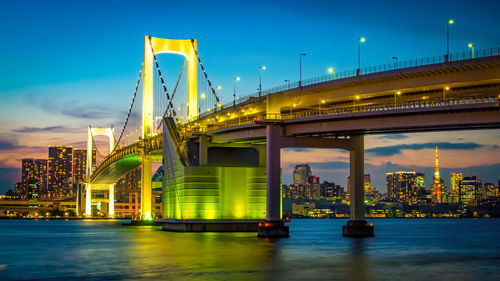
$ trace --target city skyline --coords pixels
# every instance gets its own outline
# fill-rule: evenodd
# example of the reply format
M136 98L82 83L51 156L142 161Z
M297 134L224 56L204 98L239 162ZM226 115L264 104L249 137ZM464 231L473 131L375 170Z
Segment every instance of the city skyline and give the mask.
M102 9L96 12L92 3L80 3L78 7L71 3L53 1L57 9L49 9L37 2L21 1L7 4L1 13L1 23L5 28L5 41L14 43L0 46L2 61L13 67L1 69L0 99L0 119L2 123L0 142L0 194L9 189L20 179L22 158L46 158L48 145L71 145L76 148L85 148L87 125L121 127L143 55L143 38L145 34L176 38L197 37L200 54L214 83L222 86L221 96L224 102L231 101L233 79L236 74L242 78L237 87L239 96L256 92L260 64L268 66L263 75L263 89L298 80L299 52L308 54L303 59L303 79L327 74L327 69L333 66L339 72L356 68L356 47L359 36L367 37L362 47L361 67L394 62L393 56L402 60L445 54L446 19L452 18L456 21L451 29L450 53L470 51L466 44L473 42L477 49L500 46L499 31L483 26L498 26L500 22L494 13L496 2L485 5L468 5L466 1L441 2L432 6L411 4L416 16L402 21L409 6L390 1L391 10L366 1L358 7L345 2L336 3L319 2L314 5L306 5L300 2L270 3L266 12L258 13L261 3L218 5L194 2L191 17L198 19L195 24L186 24L179 15L153 15L129 2L122 2L118 8L110 2L99 4ZM500 130L366 136L365 171L373 175L373 185L382 188L385 173L396 170L416 169L426 174L426 182L430 182L433 166L433 145L440 145L442 175L463 170L464 175L475 175L487 182L496 181L500 170ZM311 166L322 180L335 180L344 186L348 168L347 154L339 150L287 149L282 151L283 183L290 182L292 169L307 153ZM159 60L173 74L182 60L165 56ZM188 6L177 4L168 7L158 2L159 9L187 12ZM349 18L343 12L358 9L357 17ZM246 10L250 16L235 12L238 8ZM229 20L234 23L228 28L223 20ZM400 27L394 25L395 21L403 23ZM450 177L442 177L448 185ZM300 23L292 19L300 17Z

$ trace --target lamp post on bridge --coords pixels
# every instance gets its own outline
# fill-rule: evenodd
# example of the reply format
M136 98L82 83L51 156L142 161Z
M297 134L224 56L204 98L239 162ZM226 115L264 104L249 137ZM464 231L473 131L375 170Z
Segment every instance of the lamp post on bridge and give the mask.
M402 92L398 91L394 94L394 108L396 108L397 100L397 96L401 95L401 93Z
M471 42L470 44L469 42L468 47L471 48L471 58L474 59L474 46Z
M448 19L447 24L447 52L445 62L448 62L449 60L449 26L454 23L454 20L452 19Z
M358 64L357 75L359 76L361 71L360 64L360 47L361 43L365 42L365 38L364 37L360 37L358 40Z
M236 82L239 81L240 81L240 77L235 77L234 80L234 84L233 99L233 106L236 105Z
M260 66L259 71L259 97L261 97L262 89L262 83L261 85L262 79L262 71L265 70L266 70L266 66Z
M301 91L302 87L302 56L306 56L306 54L304 53L299 53L299 88Z
M395 65L396 63L396 68L399 68L399 61L398 57L394 56L391 58L393 59L396 61Z
M325 104L326 102L323 98L319 103L319 115L321 115L321 104Z
M332 75L332 80L335 80L335 71L333 67L329 67L331 68L328 68L328 73Z
M287 83L288 87L289 90L290 88L290 80L285 79L284 82Z
M447 87L443 88L443 100L445 103L446 97L446 91L450 90L450 87Z
M353 112L355 110L356 102L356 100L360 100L360 96L358 95L356 95L353 100Z
M216 93L218 97L220 93L221 92L219 92L222 88L219 84L216 88ZM220 108L221 104L219 104L215 103L214 106L214 114L217 110L218 105Z

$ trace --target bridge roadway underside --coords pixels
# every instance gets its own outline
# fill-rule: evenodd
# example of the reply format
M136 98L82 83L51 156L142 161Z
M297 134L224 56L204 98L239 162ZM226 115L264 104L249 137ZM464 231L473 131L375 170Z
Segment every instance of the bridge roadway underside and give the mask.
M140 166L140 159L138 153L133 153L135 154L130 154L118 160L111 164L98 175L93 178L91 184L113 184L119 179L127 173L132 170Z
M267 120L262 123L238 126L216 130L207 133L213 143L242 142L257 143L265 141L266 135L266 123L274 122L282 127L285 136L348 136L354 134L375 134L421 132L455 130L490 129L500 128L500 105L491 104L484 104L451 105L432 108L419 108L401 109L371 112L365 112L317 116L285 120Z

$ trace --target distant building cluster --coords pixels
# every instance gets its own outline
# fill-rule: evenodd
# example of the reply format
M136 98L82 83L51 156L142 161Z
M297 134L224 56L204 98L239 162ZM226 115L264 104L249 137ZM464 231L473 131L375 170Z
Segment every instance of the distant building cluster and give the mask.
M13 195L23 199L52 199L63 200L69 198L74 198L78 189L84 182L86 173L87 153L86 149L75 149L70 146L59 146L55 145L48 148L48 159L22 159L22 170L21 181L15 184ZM95 163L95 150L93 156Z
M475 176L464 177L462 172L451 172L448 187L440 176L438 152L436 147L435 168L432 184L426 188L424 174L416 171L395 171L386 174L386 193L380 193L378 188L373 187L370 174L364 174L364 199L367 217L416 217L439 216L451 217L470 216L487 216L493 208L499 213L494 216L500 216L500 203L499 184L484 183ZM70 146L55 145L48 148L48 159L22 159L22 171L21 180L15 184L14 190L9 190L4 198L10 199L1 203L10 207L6 209L9 214L25 214L40 209L69 211L81 214L81 207L85 205L85 186L87 166L87 149L75 149ZM332 181L320 181L320 176L314 175L309 164L298 164L293 171L293 184L282 186L283 206L283 214L295 216L318 217L348 217L350 209L351 178L346 177L346 188ZM140 166L120 178L115 185L115 214L125 216L137 216L140 208L140 183L141 171ZM157 213L161 213L163 171L160 167L153 177L153 206ZM100 202L104 202L110 196L103 190L96 190L92 195L92 212L101 210ZM96 156L96 149L92 154L92 162L95 170ZM23 207L12 200L24 201Z
M454 216L475 215L469 210L481 209L487 216L490 209L500 207L499 181L498 185L491 183L484 183L475 176L466 177L460 172L454 172L450 174L450 186L446 186L440 176L438 152L436 146L435 163L435 169L432 184L426 189L425 182L425 175L416 171L397 171L386 174L386 193L379 193L378 189L372 187L370 174L364 174L364 182L365 200L367 216L378 217L399 217ZM288 208L283 211L289 215L310 216L317 217L326 216L330 217L347 216L349 212L351 181L347 176L347 191L339 185L326 181L320 183L318 176L314 176L308 164L295 165L293 173L293 184L288 186L283 185L283 197L287 199L283 205Z
M45 214L46 209L51 215L62 214L74 215L82 212L85 205L85 186L87 171L87 150L63 145L53 145L48 147L48 159L22 159L21 180L15 184L13 189L9 190L6 195L1 197L4 210L0 215L31 216ZM140 181L141 171L139 166L125 175L115 183L115 214L133 216L138 214L140 207ZM97 214L102 207L101 203L110 198L107 190L95 190L92 194L92 212ZM92 161L93 165L90 169L96 169L96 149L92 150ZM158 190L153 192L158 198ZM162 204L155 204L156 209Z

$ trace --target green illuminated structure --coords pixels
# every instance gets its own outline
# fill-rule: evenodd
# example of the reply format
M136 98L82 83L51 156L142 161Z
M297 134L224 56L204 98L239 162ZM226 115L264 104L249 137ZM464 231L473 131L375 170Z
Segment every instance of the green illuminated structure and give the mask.
M192 161L187 159L198 157L201 146L197 146L195 150L198 154L187 151L183 154L178 148L179 144L175 137L171 137L172 130L164 130L163 143L163 167L164 171L163 184L163 217L167 219L188 220L227 220L266 219L266 166L259 166L259 154L257 150L252 148L222 147L207 148L208 159L206 165L200 165L198 158ZM231 155L244 155L248 157L236 157L238 161L231 159ZM231 153L224 151L219 150L230 149ZM169 123L166 119L166 128Z

